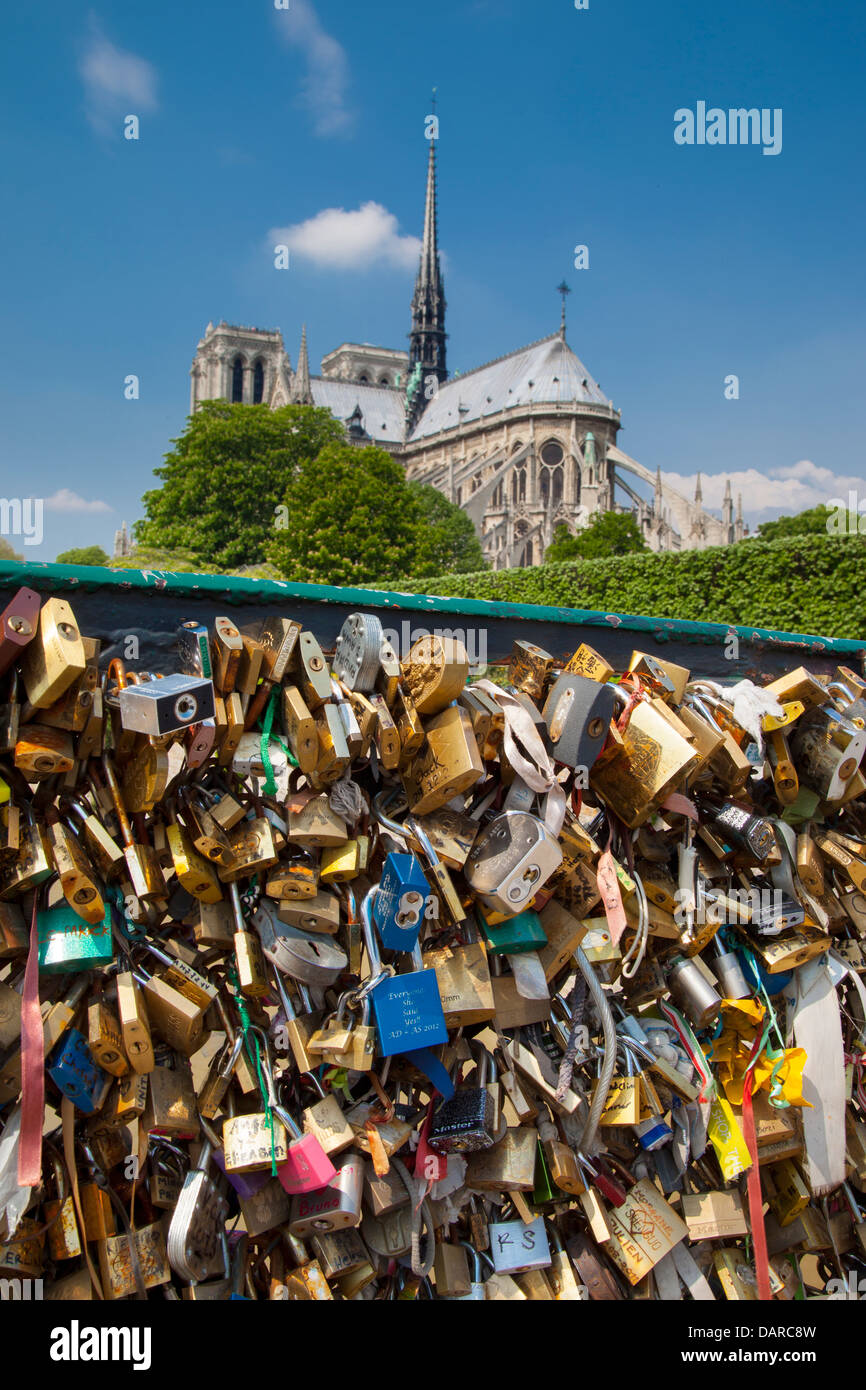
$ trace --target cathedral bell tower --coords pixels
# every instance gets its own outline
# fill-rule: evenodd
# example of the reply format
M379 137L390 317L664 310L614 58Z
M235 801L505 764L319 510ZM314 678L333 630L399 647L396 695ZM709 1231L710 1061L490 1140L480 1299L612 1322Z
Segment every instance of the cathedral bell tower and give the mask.
M431 393L426 379L432 374L440 384L447 378L446 362L445 301L438 246L436 146L436 139L431 137L428 166L424 229L419 269L412 301L412 324L410 333L409 380L407 391L407 410L410 428L416 423Z

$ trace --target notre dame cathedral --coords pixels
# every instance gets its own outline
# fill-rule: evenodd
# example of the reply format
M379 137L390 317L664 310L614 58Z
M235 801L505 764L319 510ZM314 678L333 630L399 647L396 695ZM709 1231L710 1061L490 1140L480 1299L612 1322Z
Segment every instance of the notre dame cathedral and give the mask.
M739 497L736 518L728 481L721 520L703 510L700 479L692 502L617 447L621 416L565 340L565 284L560 331L449 379L446 364L445 299L438 246L436 143L430 141L422 251L412 304L409 352L345 342L322 358L320 376L310 375L305 327L301 335L297 368L293 370L280 332L210 323L199 343L191 369L191 412L203 401L218 398L277 407L291 402L325 407L345 425L349 442L381 446L403 462L410 479L433 485L470 516L493 569L540 564L558 523L575 533L597 512L632 510L653 551L731 544L745 535ZM640 479L652 489L651 502L639 494L628 480Z

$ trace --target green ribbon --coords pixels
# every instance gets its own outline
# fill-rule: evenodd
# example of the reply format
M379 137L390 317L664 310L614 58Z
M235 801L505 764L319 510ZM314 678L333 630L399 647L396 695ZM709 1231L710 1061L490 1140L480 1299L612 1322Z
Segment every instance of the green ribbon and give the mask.
M348 1082L348 1069L334 1067L324 1073L323 1081L324 1080L330 1083L332 1090L341 1092L347 1101L351 1102L353 1098L349 1089Z
M268 1092L265 1082L261 1059L261 1050L257 1034L251 1031L252 1024L246 1000L240 992L238 977L233 965L228 965L227 978L237 992L236 1001L241 1022L245 1048L250 1061L254 1066L270 1133L271 1153L271 1176L277 1176L276 1150L274 1120Z
M264 714L261 729L260 754L262 763L265 769L266 780L262 790L264 796L272 796L276 794L277 788L272 762L269 751L269 744L272 737L284 753L290 765L294 767L298 767L298 762L285 742L277 735L272 733L276 708L280 687L275 685L272 689Z

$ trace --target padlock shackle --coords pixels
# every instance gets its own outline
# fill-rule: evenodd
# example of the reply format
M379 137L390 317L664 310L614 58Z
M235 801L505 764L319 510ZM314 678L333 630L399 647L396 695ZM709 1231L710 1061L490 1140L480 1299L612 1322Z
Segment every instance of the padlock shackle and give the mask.
M375 885L368 890L361 904L361 919L364 938L367 951L370 961L371 971L373 975L379 974L383 968L382 961L375 935L372 916L374 904L379 887Z

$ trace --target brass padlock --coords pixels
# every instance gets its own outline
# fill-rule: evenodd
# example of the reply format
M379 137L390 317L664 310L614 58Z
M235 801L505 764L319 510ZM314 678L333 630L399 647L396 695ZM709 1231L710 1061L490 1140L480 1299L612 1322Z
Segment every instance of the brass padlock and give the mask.
M85 670L86 658L80 632L71 606L63 599L52 597L44 603L39 615L38 631L26 647L20 669L28 701L38 709L50 707Z
M436 714L444 710L461 692L466 684L469 670L468 654L462 642L449 636L434 635L420 637L413 643L402 665L404 682L419 714L423 716Z

